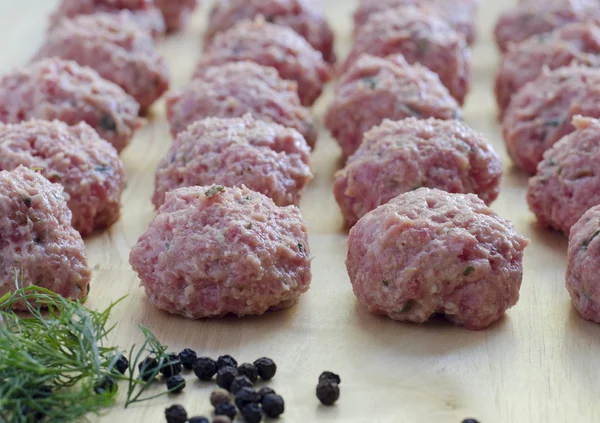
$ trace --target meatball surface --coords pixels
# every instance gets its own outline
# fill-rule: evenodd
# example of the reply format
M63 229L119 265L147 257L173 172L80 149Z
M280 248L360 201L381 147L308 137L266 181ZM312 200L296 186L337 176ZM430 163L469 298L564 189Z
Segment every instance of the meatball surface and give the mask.
M440 81L438 76L428 69L417 64L409 65L401 55L384 58L362 55L341 77L335 92L335 98L326 112L325 125L332 135L338 142L346 158L357 150L362 140L363 134L374 126L379 125L384 119L399 120L410 117L426 119L431 117L441 119L460 119L462 112L459 105Z
M350 231L346 264L354 292L360 302L372 312L386 315L395 320L422 323L427 321L436 313L442 314L452 322L473 330L483 329L501 317L505 311L517 303L523 274L522 259L528 240L515 233L513 225L500 217L474 194L451 194L435 189L422 188L401 195L364 216Z
M83 15L70 19L63 20L48 36L45 43L35 56L34 60L53 57L74 61L81 65L94 69L101 77L118 85L138 102L144 111L148 108L169 88L169 73L166 60L158 52L150 35L139 28L127 14L96 13L92 15Z
M230 313L239 316L264 314L267 310L290 306L303 293L309 289L311 279L310 256L306 226L298 208L294 206L277 207L270 198L244 187L232 188L215 185L182 188L169 192L157 215L131 252L130 261L134 269L139 275L147 294L156 307L174 314L180 314L189 318L201 318L221 316Z
M82 299L87 295L92 272L87 264L84 242L79 234L71 225L71 213L63 196L63 190L60 185L51 183L41 175L25 167L21 166L12 171L0 171L0 297L15 290L15 280L17 276L23 286L36 285L50 290L66 298L73 299ZM14 309L25 309L27 305L17 303Z
M250 115L246 115L242 118L227 119L217 118L210 118L194 123L178 135L170 149L159 164L156 175L153 202L157 208L163 204L165 193L180 187L197 185L204 186L215 184L227 186L239 186L244 185L271 198L277 205L285 206L299 203L303 190L312 178L310 159L310 149L301 134L295 130L271 123L256 120Z
M165 21L161 12L154 4L153 0L61 0L56 10L50 17L50 29L55 28L63 18L69 19L81 15L86 15L98 13L111 13L115 14L128 13L140 28L154 37L157 38L165 34L166 28ZM175 0L168 0L171 2L177 1Z
M565 137L544 153L544 158L538 166L537 174L530 179L527 197L529 207L543 225L569 234L571 226L575 224L588 209L600 203L600 120L596 119L584 118L577 116L573 122L576 131Z
M115 84L105 80L92 69L81 66L75 62L52 58L48 58L30 64L4 76L0 82L0 122L9 123L17 123L31 119L52 120L60 120L72 126L82 121L94 128L102 138L108 141L120 152L127 146L137 129L142 125L142 121L138 118L139 104Z
M409 118L399 121L387 120L365 133L364 140L358 149L348 160L344 169L335 174L334 193L348 226L352 226L365 214L405 192L422 187L435 188L454 193L475 193L489 205L499 195L501 178L503 173L501 159L484 137L460 122L431 119L423 120Z
M324 86L329 80L331 76L331 70L329 66L323 59L322 55L310 46L305 39L291 28L266 22L264 18L260 17L252 21L241 21L225 32L218 34L206 48L205 55L198 65L199 73L203 67L241 61L250 61L277 69L281 78L294 81L298 84L298 93L303 106L311 106L321 94Z
M499 111L503 114L511 99L523 86L539 77L545 68L552 70L571 65L580 65L589 67L600 68L600 27L593 23L575 23L567 25L552 32L535 36L521 43L513 45L504 56L496 79L495 90Z
M572 226L569 238L568 259L568 265L566 275L566 286L571 296L574 307L584 319L600 323L600 284L597 276L600 269L600 227L600 206L595 206L590 209Z
M305 38L314 49L321 52L324 59L333 64L336 60L334 49L334 34L322 12L305 0L217 0L211 12L205 39L209 41L218 33L228 30L238 22L244 20L251 20L261 15L269 22L289 27Z
M167 117L171 126L171 134L175 136L193 122L209 117L219 117L224 118L241 117L250 112L256 119L275 123L298 130L305 138L310 147L314 147L318 134L310 112L302 106L296 90L296 82L283 80L273 68L262 66L252 62L235 62L207 68L196 74L196 78L189 84L169 95L167 99Z
M502 123L502 131L507 150L515 165L530 174L535 174L538 163L542 160L544 152L562 138L575 130L571 120L577 115L596 118L600 118L600 69L575 66L561 68L551 71L546 71L536 79L523 87L513 98L505 112Z
M32 120L16 124L0 124L0 170L13 170L22 165L32 169L39 169L40 174L52 182L62 185L68 206L72 213L72 225L83 237L98 229L104 229L119 220L121 205L121 195L125 187L125 175L124 166L115 148L106 141L101 139L89 125L82 123L73 126L57 121Z
M379 57L384 57L395 54L402 54L409 64L417 63L429 69L438 75L441 81L457 101L462 105L468 92L471 75L471 56L470 51L463 37L459 34L446 22L440 18L411 7L393 9L371 15L369 19L357 32L352 48L342 68L346 71L363 53Z

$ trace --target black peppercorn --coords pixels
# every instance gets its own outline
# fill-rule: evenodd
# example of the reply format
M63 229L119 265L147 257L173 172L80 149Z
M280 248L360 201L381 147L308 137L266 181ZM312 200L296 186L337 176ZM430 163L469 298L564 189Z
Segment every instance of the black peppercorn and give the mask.
M124 356L120 354L115 364L115 369L121 374L125 374L125 373L129 367L129 363L128 359Z
M262 400L266 395L271 394L275 394L275 392L272 388L266 387L262 387L258 392L261 402Z
M275 418L279 416L284 412L285 406L283 398L279 395L273 393L265 395L261 402L264 413L271 418Z
M193 416L195 417L191 417L188 421L188 423L210 423L208 419L206 417L200 416Z
M244 419L247 423L259 423L262 419L262 414L260 406L256 403L251 403L246 405L240 410L242 415Z
M254 389L250 387L244 387L237 392L235 396L235 403L237 407L241 410L244 406L250 403L260 403L260 397L258 393Z
M210 381L217 372L217 363L212 359L208 357L201 357L196 359L193 365L193 370L196 376L201 380L206 381Z
M163 375L167 377L170 377L181 373L182 369L182 365L180 360L177 354L171 353L166 357L160 370Z
M331 380L324 380L317 385L316 394L321 403L325 405L333 405L338 399L340 394L339 385Z
M140 363L139 363L138 367L141 379L147 382L148 381L157 375L158 371L159 364L156 359L151 357L147 357Z
M253 364L247 363L242 363L238 368L238 373L241 375L248 377L252 383L256 383L258 379L258 371L257 367Z
M233 379L229 389L232 394L236 395L239 390L245 387L252 387L255 385L245 376L238 376Z
M170 376L167 380L167 389L173 393L178 393L182 392L186 385L185 380L181 375L172 375L174 376Z
M184 407L180 405L174 405L164 410L167 423L186 423L188 418L187 413Z
M464 419L462 423L479 423L479 421L475 419L471 418L466 418L468 419Z
M97 394L103 394L106 392L112 392L116 391L118 387L117 386L114 379L109 376L103 376L94 386L94 392Z
M231 397L230 393L226 390L222 388L217 388L211 393L210 397L210 401L212 406L215 407L220 403L231 402Z
M237 412L236 406L230 403L220 403L222 404L218 404L215 408L215 415L224 415L228 417L233 420L236 416Z
M217 371L216 382L219 387L229 390L233 381L238 375L237 369L230 366L226 366L221 368Z
M269 380L273 378L276 373L277 367L273 360L269 358L263 357L255 361L254 364L257 368L259 376L264 380Z
M217 362L217 368L219 369L226 366L237 368L238 364L237 362L232 356L228 355L223 355L218 357Z
M321 382L326 380L330 380L336 383L336 384L340 384L341 382L340 376L332 372L328 371L324 371L319 377L319 382Z
M191 370L197 358L197 356L196 352L191 349L187 348L186 348L179 353L179 359L184 367L189 370Z

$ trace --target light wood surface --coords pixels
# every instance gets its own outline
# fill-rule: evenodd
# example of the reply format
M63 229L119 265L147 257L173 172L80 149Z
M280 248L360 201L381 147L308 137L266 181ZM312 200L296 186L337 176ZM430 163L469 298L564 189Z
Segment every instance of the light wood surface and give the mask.
M171 144L162 102L155 106L150 120L122 156L129 174L122 219L110 230L86 240L89 259L95 273L88 305L98 309L127 294L127 298L115 310L114 342L124 348L141 339L137 324L149 325L163 342L176 351L189 346L210 357L228 352L244 362L266 355L275 359L280 369L271 386L286 399L286 411L281 422L376 422L455 423L467 417L476 417L483 423L524 423L600 422L600 364L600 326L582 320L573 310L564 283L567 240L537 226L524 201L527 177L512 168L502 145L492 93L493 79L499 58L492 41L492 25L502 9L512 6L513 1L488 0L482 7L479 23L480 38L474 49L474 85L466 105L466 121L487 135L502 155L506 170L502 193L494 207L502 216L512 219L518 231L533 240L525 256L525 272L520 302L501 321L482 332L473 332L439 321L421 326L399 323L367 313L355 300L345 269L346 234L342 229L342 219L331 193L332 175L338 164L339 149L323 130L313 158L317 175L300 206L310 226L310 242L314 254L312 288L293 308L259 317L193 321L169 315L152 308L128 263L128 253L155 213L150 201L156 164ZM0 72L27 62L44 38L48 13L56 6L57 0L0 0ZM163 408L174 402L185 404L191 414L210 414L208 395L212 385L201 384L190 376L186 391L178 397L165 397L128 409L116 408L99 421L138 422L163 422ZM201 51L201 36L210 3L205 3L185 32L160 42L159 48L169 59L174 87L185 84ZM324 0L328 15L337 32L337 50L342 58L350 44L351 16L356 2L347 0ZM316 377L326 368L342 375L341 400L332 408L320 406L315 396ZM332 87L313 110L320 126Z

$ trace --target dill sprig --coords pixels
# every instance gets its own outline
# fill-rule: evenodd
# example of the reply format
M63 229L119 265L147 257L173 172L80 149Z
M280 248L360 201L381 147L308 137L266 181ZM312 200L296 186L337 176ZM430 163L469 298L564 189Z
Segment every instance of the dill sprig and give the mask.
M97 389L99 383L107 378L127 381L127 394L125 406L163 395L167 392L147 397L143 396L151 386L163 365L170 364L166 349L147 327L139 326L146 340L140 348L133 346L129 352L130 361L129 368L125 375L119 374L115 366L121 354L116 347L107 345L107 337L115 326L109 326L110 313L120 300L100 312L88 309L79 302L66 299L46 289L36 286L28 286L7 294L0 299L0 421L15 423L44 422L71 422L88 421L85 417L88 413L100 414L103 410L116 404L118 389ZM159 365L145 382L136 376L136 367L147 355L155 358ZM25 305L28 313L24 318L11 310L15 304Z

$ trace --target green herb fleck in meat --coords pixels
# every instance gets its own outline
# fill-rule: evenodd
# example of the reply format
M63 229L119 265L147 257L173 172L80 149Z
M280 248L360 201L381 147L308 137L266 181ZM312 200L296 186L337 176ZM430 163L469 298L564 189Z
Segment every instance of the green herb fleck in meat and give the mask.
M426 55L430 47L430 41L424 38L419 38L414 42L416 42L417 50L419 56L423 56Z
M106 172L112 169L111 168L111 167L107 165L100 165L95 168L95 170L98 172Z
M472 266L470 266L466 268L463 274L464 276L468 276L472 274L475 270L476 269Z
M587 249L588 247L594 239L600 235L600 230L598 230L588 239L584 241L581 247L581 249Z
M99 124L101 128L107 131L116 131L117 127L116 123L110 115L106 114L104 114L100 120Z
M32 199L29 197L22 197L22 199L26 207L31 207L32 203Z
M205 192L205 194L207 198L211 198L220 193L226 192L225 191L225 187L220 185L215 185Z
M246 225L246 229L251 230L253 226L253 224L254 223L250 222Z
M63 177L59 174L57 173L53 173L49 175L48 178L51 182L56 181L60 181L62 178Z
M377 85L377 81L375 77L370 76L368 77L363 78L364 83L371 89L375 89Z
M561 126L563 121L560 119L549 119L544 122L544 125L548 127L557 127Z
M300 253L303 253L304 252L304 248L303 244L299 243L298 242L297 246Z
M413 107L409 105L405 104L401 104L400 106L399 104L399 109L409 116L420 118L422 115L420 111Z
M41 236L40 238L39 236L35 238L34 241L36 244L40 244L42 241Z
M382 280L382 284L386 287L390 286L389 285L389 281L387 280Z
M399 313L407 313L413 310L416 305L416 301L412 300L407 300L409 301L405 302Z

